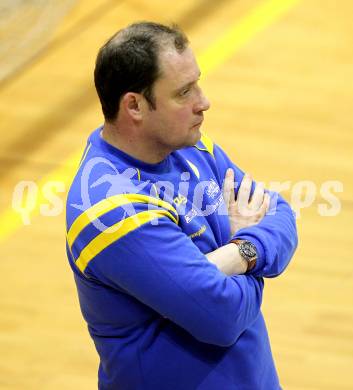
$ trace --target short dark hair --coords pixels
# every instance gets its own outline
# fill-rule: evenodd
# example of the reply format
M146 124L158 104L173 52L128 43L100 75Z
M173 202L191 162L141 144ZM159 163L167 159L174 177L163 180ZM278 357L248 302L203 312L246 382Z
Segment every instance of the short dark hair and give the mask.
M95 85L101 104L103 113L106 120L109 121L115 120L118 114L120 100L123 95L128 92L142 93L148 102L151 110L156 108L155 98L153 92L153 86L155 82L161 74L161 70L159 65L158 56L161 50L171 45L179 52L183 52L188 44L188 40L185 34L175 25L169 27L161 24L150 22L137 22L119 31L109 39L99 51L97 56L94 74Z

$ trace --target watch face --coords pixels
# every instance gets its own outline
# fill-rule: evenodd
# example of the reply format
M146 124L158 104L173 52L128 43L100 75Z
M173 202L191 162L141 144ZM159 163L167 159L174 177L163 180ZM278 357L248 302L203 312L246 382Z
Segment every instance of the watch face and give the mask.
M244 242L243 242L240 247L243 254L246 258L250 259L257 256L257 253L255 245L248 241Z

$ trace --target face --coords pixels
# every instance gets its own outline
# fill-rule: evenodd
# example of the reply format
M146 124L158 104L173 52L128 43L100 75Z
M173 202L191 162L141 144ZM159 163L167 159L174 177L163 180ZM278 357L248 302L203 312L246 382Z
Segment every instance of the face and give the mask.
M187 146L191 146L198 142L201 136L200 129L203 119L203 112L209 109L209 103L198 84L200 76L200 71L192 51L188 46L182 53L179 53L173 48L166 49L160 53L159 59L162 73L160 77L154 84L153 91L156 102L156 110L145 110L144 117L144 128L150 140L155 143L157 147L172 151Z

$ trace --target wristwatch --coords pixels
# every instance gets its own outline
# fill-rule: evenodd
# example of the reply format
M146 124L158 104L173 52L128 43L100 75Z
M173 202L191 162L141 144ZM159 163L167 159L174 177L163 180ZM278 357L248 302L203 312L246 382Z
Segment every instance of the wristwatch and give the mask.
M238 246L239 252L242 258L247 261L248 266L247 269L246 273L247 272L251 271L256 265L257 257L257 250L254 244L249 241L245 240L235 239L229 242L234 243Z

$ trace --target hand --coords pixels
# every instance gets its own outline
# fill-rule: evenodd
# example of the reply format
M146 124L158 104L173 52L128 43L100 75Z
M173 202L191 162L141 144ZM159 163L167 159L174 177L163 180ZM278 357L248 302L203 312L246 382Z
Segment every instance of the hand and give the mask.
M223 188L223 195L228 212L231 229L231 235L233 236L238 231L243 228L258 224L264 217L270 206L270 197L268 193L264 193L264 187L262 183L257 184L250 202L249 201L252 183L252 179L250 175L246 174L244 176L238 192L237 200L235 202L234 185L234 172L231 168L227 170Z

